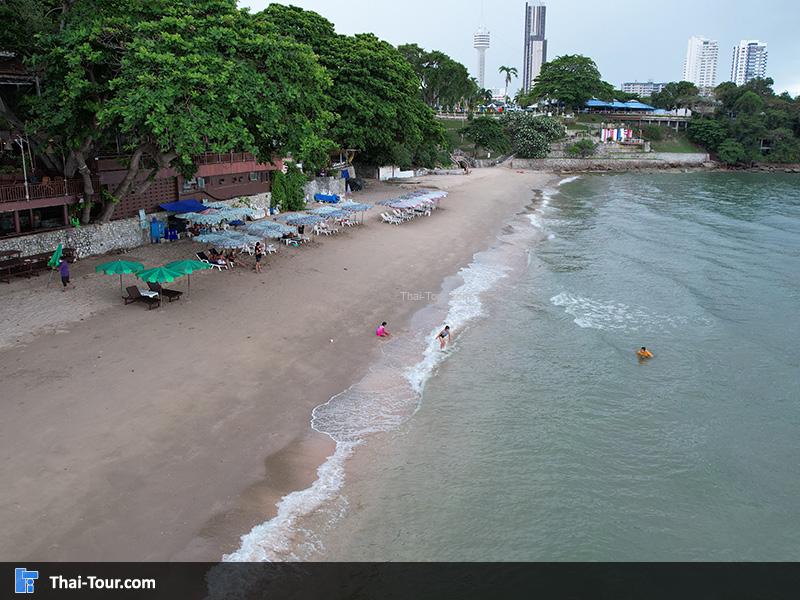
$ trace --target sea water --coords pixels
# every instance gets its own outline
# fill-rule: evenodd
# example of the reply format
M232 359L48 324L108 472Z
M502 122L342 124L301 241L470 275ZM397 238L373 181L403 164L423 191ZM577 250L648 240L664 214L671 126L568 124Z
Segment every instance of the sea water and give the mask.
M320 469L316 485L284 498L277 518L251 531L231 559L414 560L796 560L800 558L800 364L798 353L800 294L800 179L790 175L697 173L689 174L586 176L532 197L529 209L513 218L495 243L445 286L438 303L418 314L413 325L419 334L393 340L368 377L315 411L311 425L337 440L337 452ZM454 345L443 354L432 338L445 321L454 328ZM644 344L656 357L639 363L634 352Z

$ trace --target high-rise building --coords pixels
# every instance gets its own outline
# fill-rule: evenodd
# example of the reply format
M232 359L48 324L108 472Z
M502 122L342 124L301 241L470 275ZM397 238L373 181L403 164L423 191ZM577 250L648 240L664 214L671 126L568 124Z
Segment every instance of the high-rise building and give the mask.
M689 39L683 73L683 80L693 83L702 91L707 91L715 87L716 83L719 52L719 46L717 41L698 36L694 36Z
M733 47L733 52L731 72L731 80L738 85L743 85L755 78L762 78L766 77L766 69L768 53L767 50L767 43L756 40L742 40L738 45Z
M527 92L533 87L535 79L539 76L542 66L547 60L547 41L545 37L546 13L546 7L542 0L537 0L532 3L526 1L525 13L524 59L523 64L523 91Z
M474 34L474 47L477 51L478 55L478 81L480 89L485 89L486 54L486 52L490 47L490 33L486 28L482 27Z
M647 82L628 82L622 83L621 88L623 92L635 94L641 97L649 97L656 93L660 92L667 84L664 82L657 82L649 81Z

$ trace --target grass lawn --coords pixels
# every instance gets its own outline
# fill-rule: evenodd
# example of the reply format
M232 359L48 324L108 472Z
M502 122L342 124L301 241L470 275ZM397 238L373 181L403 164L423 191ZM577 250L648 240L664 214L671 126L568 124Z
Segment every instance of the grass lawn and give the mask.
M685 134L681 133L660 141L655 141L651 142L651 147L653 151L658 152L681 153L701 153L706 152L702 149L689 141Z

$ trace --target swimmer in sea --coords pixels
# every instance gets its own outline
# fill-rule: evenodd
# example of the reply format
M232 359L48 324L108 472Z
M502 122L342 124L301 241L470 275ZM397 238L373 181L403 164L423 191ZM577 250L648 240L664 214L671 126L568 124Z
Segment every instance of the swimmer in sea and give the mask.
M648 350L643 345L637 353L637 355L640 360L644 360L649 359L654 357L653 353Z
M439 340L440 344L440 349L445 351L446 344L451 340L451 336L450 329L449 325L446 325L444 329L437 335L437 339Z

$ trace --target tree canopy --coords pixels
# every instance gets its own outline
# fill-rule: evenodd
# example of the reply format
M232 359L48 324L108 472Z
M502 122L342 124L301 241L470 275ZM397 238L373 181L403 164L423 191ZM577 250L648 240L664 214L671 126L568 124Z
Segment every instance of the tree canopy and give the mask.
M772 88L773 81L767 78L753 80L742 86L738 86L731 82L726 82L715 88L717 107L712 117L692 120L689 127L689 138L715 154L726 164L746 164L755 162L800 163L800 98L793 99L787 94L776 95Z
M84 177L85 194L90 197L95 194L86 164L89 157L117 140L130 157L124 179L104 196L101 220L110 219L117 201L128 194L143 191L162 168L175 167L188 176L196 170L192 157L203 152L251 151L264 163L289 152L299 160L315 162L326 144L323 134L333 115L325 109L330 80L310 48L281 35L237 8L235 0L159 0L133 4L119 0L66 2L52 17L59 25L39 29L25 58L40 80L41 95L29 95L22 107L26 128L36 138L48 140L42 154L67 151ZM88 202L82 220L89 220Z
M577 110L582 108L588 100L594 97L605 99L610 99L613 94L613 86L603 81L595 63L591 58L580 55L564 55L544 64L529 94L524 99L528 101L554 100L569 108Z
M257 16L283 35L310 46L333 81L329 93L329 109L334 115L327 134L339 147L359 150L363 160L377 164L394 163L403 166L414 165L433 166L438 156L439 147L445 144L444 131L420 95L420 81L412 66L400 51L371 34L348 36L336 34L332 24L318 14L295 7L272 4Z
M477 117L471 121L463 131L464 137L475 145L477 153L478 148L484 148L496 153L501 154L508 152L511 148L511 144L502 124L497 119L490 117Z
M685 108L690 107L697 101L699 90L693 83L686 81L672 82L663 87L661 91L654 93L651 97L651 104L656 107L671 110L677 108Z
M563 138L565 134L564 126L556 119L545 116L537 116L523 112L505 113L500 119L511 141L513 152L520 158L534 159L546 157L550 150L550 143Z
M419 80L420 91L423 99L427 105L434 109L445 108L450 108L466 104L477 95L479 90L476 82L471 78L467 69L464 65L454 60L444 53L436 50L427 51L416 44L399 45L397 50L411 65Z

